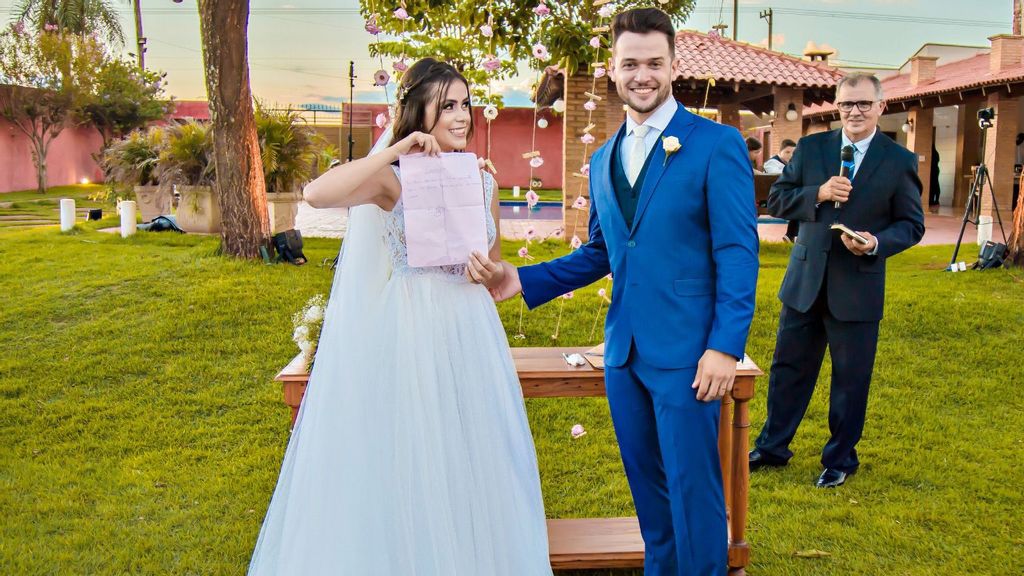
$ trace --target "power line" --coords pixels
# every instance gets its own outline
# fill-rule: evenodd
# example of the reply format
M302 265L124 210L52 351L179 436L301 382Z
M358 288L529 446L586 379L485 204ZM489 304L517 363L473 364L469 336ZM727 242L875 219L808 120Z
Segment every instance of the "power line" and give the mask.
M840 19L846 19L888 22L962 26L981 27L1005 27L1008 23L1004 21L976 20L958 18L926 17L915 15L910 15L858 12L851 12L824 10L793 8L773 8L773 13L795 16ZM721 9L711 6L694 8L692 14L703 14L720 15ZM761 6L746 5L739 8L739 13L758 13L769 5Z

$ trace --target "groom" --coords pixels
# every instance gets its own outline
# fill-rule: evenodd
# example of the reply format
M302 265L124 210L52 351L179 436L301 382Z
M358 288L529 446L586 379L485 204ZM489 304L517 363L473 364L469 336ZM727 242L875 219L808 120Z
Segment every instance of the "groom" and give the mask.
M606 390L618 441L646 546L645 574L681 576L725 575L727 568L727 525L717 441L720 399L731 390L753 315L758 264L758 240L752 177L744 141L736 130L689 113L671 97L671 83L675 57L674 29L669 16L658 9L648 8L621 12L613 21L613 64L610 71L619 95L628 106L627 118L614 137L591 157L589 242L563 258L517 270L506 262L492 263L479 255L470 263L469 274L477 282L502 274L505 278L492 292L499 301L521 292L530 309L614 273L614 289L606 323Z

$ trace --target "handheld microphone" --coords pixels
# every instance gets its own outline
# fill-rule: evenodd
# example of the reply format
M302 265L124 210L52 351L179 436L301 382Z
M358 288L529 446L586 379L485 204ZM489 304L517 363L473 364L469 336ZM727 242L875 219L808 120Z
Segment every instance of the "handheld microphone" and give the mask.
M850 145L842 147L841 154L841 163L840 176L848 179L854 167L854 148ZM837 201L833 204L837 210L841 208L841 203Z

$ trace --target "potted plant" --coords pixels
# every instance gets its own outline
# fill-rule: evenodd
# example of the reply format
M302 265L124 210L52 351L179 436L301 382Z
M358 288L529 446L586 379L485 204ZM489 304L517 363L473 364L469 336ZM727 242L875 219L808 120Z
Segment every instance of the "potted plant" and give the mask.
M195 121L170 126L166 130L165 144L160 153L156 168L156 176L162 187L174 186L180 196L177 211L177 224L185 232L216 233L221 231L221 214L218 200L212 188L215 177L213 158L213 138L208 126Z
M279 111L269 110L257 101L255 113L256 129L261 153L267 196L269 215L272 233L293 229L299 203L302 198L301 187L311 178L319 149L323 144L323 140L312 128L302 125L302 118L293 110Z
M161 215L172 213L172 192L170 187L161 187L156 177L156 167L160 151L164 144L165 131L163 127L155 126L145 130L136 130L129 133L125 138L112 142L102 154L102 164L107 180L115 187L133 190L143 222L148 222Z

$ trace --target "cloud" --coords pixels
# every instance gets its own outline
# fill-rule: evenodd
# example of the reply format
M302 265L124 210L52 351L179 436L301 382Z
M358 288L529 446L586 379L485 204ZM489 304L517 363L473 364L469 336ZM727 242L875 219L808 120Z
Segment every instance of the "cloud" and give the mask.
M773 50L780 50L784 45L786 41L786 36L782 33L778 34L774 34L772 46ZM768 47L768 38L764 38L756 45L763 47Z

